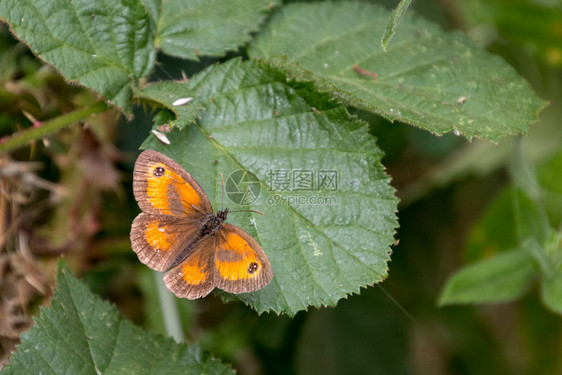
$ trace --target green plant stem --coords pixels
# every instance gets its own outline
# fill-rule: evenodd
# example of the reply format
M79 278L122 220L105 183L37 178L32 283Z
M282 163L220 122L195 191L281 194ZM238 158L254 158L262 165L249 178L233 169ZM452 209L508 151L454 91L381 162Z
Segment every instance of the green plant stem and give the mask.
M162 279L162 274L155 271L153 273L157 287L157 290L167 333L169 336L173 337L176 342L184 342L185 338L178 310L176 298L168 291Z
M94 113L100 113L106 110L107 106L102 100L88 107L79 109L75 111L42 123L40 126L27 129L17 133L10 137L4 142L0 144L0 153L9 151L25 145L33 141L43 138L64 128L87 118Z
M515 184L522 188L533 200L538 200L542 194L542 190L538 182L534 162L530 160L529 156L525 151L523 145L523 139L519 137L514 140L512 147L512 154L509 160L509 164L508 166L511 177Z
M395 33L395 29L397 25L411 4L412 0L401 0L397 7L393 12L385 28L385 32L381 41L381 46L385 52L389 41Z

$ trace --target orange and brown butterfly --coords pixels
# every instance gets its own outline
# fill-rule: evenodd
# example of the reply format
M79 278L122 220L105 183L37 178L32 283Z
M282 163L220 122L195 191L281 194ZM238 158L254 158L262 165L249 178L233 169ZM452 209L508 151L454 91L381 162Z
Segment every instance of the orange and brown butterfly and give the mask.
M163 278L167 288L179 297L194 299L206 296L216 287L231 293L241 293L255 291L265 287L272 279L273 273L269 260L260 246L251 236L239 227L225 222L228 213L228 209L214 213L208 198L197 182L177 163L168 157L156 151L148 150L141 153L134 166L133 185L134 195L142 211L133 221L130 236L132 248L137 254L140 261L152 269L159 271L168 271Z

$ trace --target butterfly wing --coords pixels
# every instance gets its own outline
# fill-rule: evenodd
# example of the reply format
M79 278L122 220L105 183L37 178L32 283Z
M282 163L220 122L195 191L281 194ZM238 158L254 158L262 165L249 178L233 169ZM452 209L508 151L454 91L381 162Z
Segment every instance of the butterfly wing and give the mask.
M133 189L134 195L141 209L145 212L152 214L184 217L188 215L211 213L212 207L204 191L194 179L177 163L161 153L150 150L146 150L140 154L135 164L133 176Z
M177 163L159 152L148 150L140 154L135 164L133 182L133 189L135 197L143 211L133 222L130 235L133 250L137 253L140 261L153 269L160 271L168 270L182 251L198 234L202 226L202 219L213 210L206 195L194 179Z
M153 215L142 211L135 219L132 224L130 236L132 248L137 254L139 260L150 268L159 271L164 271L168 270L184 248L188 245L189 241L196 237L200 229L201 224L197 219L181 218L173 216L163 215Z
M142 211L133 222L131 232L132 247L141 261L151 268L162 272L172 267L163 278L167 287L179 297L191 299L204 297L212 291L215 286L232 293L249 292L263 288L271 281L273 274L269 261L258 243L240 228L226 223L214 234L199 237L206 218L213 211L206 194L193 178L175 161L155 151L147 150L140 155L135 164L133 186L134 195ZM187 257L174 267L177 258Z
M165 274L164 281L168 289L180 298L194 299L201 298L209 294L213 290L216 285L216 271L214 267L214 252L212 249L216 248L217 236L206 236L196 243L195 247L188 257Z
M240 228L225 222L217 234L204 237L197 243L195 248L185 260L165 274L164 279L167 288L181 298L195 299L206 296L216 287L231 293L243 293L258 290L268 285L273 276L272 268L267 257L259 245L253 238Z
M216 286L221 289L231 293L243 293L258 290L266 286L272 280L273 272L268 259L261 247L250 235L240 228L226 222L216 236L217 240L216 249L214 255L214 264L216 272Z

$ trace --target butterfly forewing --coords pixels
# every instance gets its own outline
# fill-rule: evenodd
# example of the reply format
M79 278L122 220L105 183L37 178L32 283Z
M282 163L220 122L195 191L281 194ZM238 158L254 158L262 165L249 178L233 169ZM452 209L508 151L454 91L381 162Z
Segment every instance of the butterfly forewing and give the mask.
M182 217L186 216L212 212L212 207L204 191L192 177L176 162L162 154L148 149L140 155L135 163L133 185L133 191L140 208L145 212L153 214L176 216Z

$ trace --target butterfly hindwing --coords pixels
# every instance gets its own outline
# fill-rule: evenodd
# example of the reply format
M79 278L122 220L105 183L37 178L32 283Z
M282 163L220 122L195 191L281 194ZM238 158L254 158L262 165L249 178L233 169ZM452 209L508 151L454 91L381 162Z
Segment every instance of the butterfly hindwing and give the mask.
M242 293L254 291L263 288L271 281L273 274L271 266L267 257L259 244L247 233L237 226L225 222L217 235L217 244L215 249L214 260L217 276L216 286L221 289L231 293Z
M194 238L200 230L200 223L196 220L189 220L172 216L162 215L153 215L142 211L135 219L132 225L130 237L133 249L137 254L139 260L150 268L159 271L164 271L168 270L189 241Z
M173 292L176 296L183 298L194 299L203 297L209 294L216 286L216 273L213 264L213 252L208 250L216 247L216 237L212 236L206 236L196 243L195 247L186 259L166 273L164 277L164 281L168 289Z

